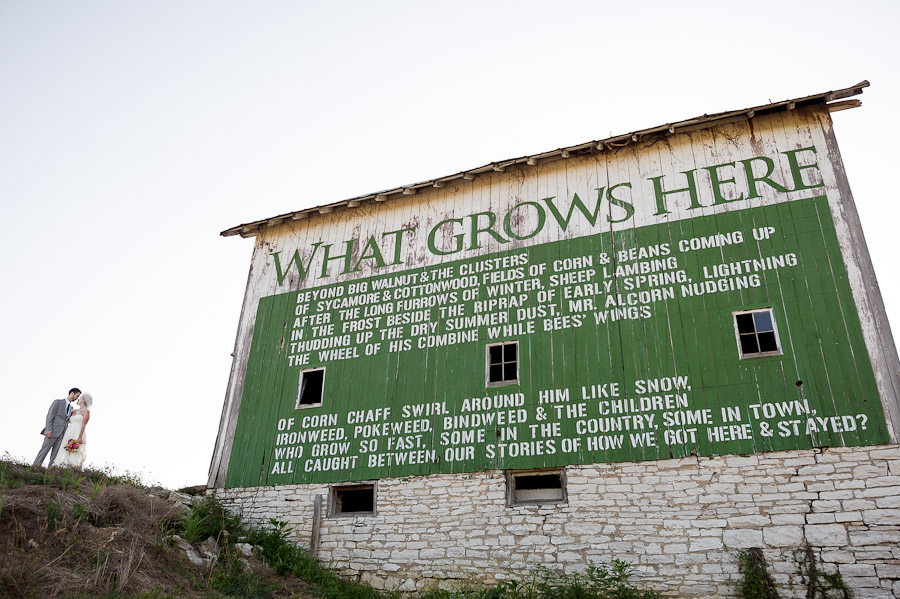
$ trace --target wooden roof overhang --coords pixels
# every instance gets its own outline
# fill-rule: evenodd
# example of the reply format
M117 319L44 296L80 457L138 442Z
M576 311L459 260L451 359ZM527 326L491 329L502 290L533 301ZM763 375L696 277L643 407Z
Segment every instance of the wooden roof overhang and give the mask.
M789 111L804 106L815 104L826 104L830 112L862 106L860 100L845 100L860 93L871 84L865 80L856 85L803 97L743 109L703 115L682 121L657 126L607 138L564 147L541 153L493 162L480 167L433 179L401 186L324 205L313 207L239 225L221 232L221 236L253 237L264 227L279 225L286 221L306 219L313 215L330 213L337 209L353 209L365 202L383 202L397 196L413 195L420 189L433 187L439 188L454 180L472 180L484 173L501 172L508 168L519 165L535 166L542 161L594 153L626 146L657 136L665 136L705 128L724 123L779 111Z

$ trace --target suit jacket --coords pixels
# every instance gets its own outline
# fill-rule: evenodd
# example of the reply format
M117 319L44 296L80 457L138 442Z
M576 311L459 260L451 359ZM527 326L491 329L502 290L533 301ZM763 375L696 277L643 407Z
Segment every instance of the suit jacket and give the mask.
M65 399L57 399L52 402L46 418L46 425L40 434L46 434L47 431L51 431L53 439L63 435L66 428L68 419L68 401Z

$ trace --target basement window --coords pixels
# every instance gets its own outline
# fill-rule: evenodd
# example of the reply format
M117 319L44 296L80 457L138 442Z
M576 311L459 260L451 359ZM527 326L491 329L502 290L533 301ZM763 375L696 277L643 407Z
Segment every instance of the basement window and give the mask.
M507 472L507 491L508 505L512 506L521 505L553 504L567 502L565 470L545 471Z
M315 369L305 370L300 373L296 409L321 406L322 402L324 383L325 367Z
M375 484L357 484L331 487L330 500L330 516L368 516L375 515Z
M519 362L518 341L513 341L487 345L486 366L487 371L486 382L487 386L493 386L518 383L518 366Z
M733 313L735 330L741 359L779 355L782 353L772 308L738 312Z

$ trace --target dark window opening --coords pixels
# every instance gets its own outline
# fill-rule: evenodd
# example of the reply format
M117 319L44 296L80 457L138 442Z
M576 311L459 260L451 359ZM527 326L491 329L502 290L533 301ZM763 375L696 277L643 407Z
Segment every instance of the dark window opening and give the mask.
M317 406L322 404L325 368L310 370L301 372L298 393L297 404L296 408L311 406Z
M774 319L772 308L753 311L734 313L735 326L741 358L747 358L781 354L781 350Z
M487 347L487 384L490 385L512 383L518 382L518 341L504 343L491 345Z
M371 515L375 513L375 490L374 485L352 485L354 486L336 487L332 487L332 515Z
M566 501L565 480L564 471L555 471L551 472L513 473L508 474L508 493L510 505L528 504L561 503Z

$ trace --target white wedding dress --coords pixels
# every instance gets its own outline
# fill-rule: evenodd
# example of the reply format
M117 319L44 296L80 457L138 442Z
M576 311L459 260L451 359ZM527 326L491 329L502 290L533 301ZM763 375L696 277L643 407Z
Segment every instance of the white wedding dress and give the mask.
M73 413L69 420L67 427L64 433L62 446L59 451L59 465L62 466L82 468L86 457L86 431L82 438L83 443L76 452L71 452L66 450L66 446L70 440L76 440L81 430L84 418L83 414Z

